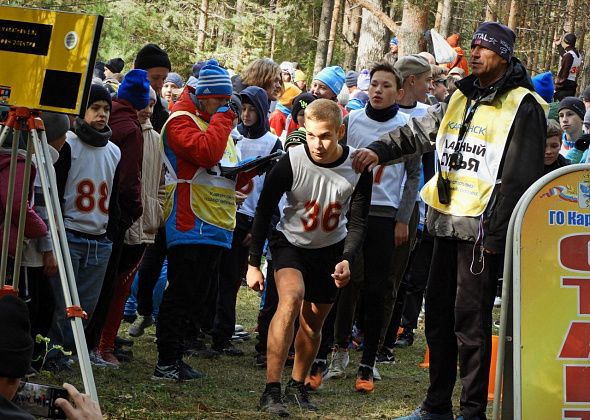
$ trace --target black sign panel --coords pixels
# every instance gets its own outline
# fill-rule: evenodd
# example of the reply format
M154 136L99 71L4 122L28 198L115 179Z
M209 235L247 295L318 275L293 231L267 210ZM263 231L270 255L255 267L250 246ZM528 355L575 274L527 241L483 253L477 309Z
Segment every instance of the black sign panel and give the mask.
M48 52L51 36L53 26L51 25L0 19L0 51L9 51L13 52L46 56Z

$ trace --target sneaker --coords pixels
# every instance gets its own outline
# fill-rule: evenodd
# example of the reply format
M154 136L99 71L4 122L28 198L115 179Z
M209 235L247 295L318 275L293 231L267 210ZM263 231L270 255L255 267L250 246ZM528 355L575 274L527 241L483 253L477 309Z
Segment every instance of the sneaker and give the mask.
M262 353L257 353L255 357L255 366L259 368L266 368L267 362L267 358L266 354Z
M259 407L258 407L260 411L266 412L277 415L281 417L288 417L290 414L282 400L281 389L280 387L272 387L265 390L260 399Z
M420 407L408 416L400 417L393 420L455 420L451 411L447 413L443 414L430 413Z
M287 384L285 388L284 397L285 401L293 403L299 406L299 408L304 410L311 411L316 411L318 410L317 406L310 401L308 390L304 383L298 383L291 379Z
M374 384L373 369L370 367L364 365L360 365L358 371L355 386L356 391L364 393L370 393L374 391Z
M413 330L405 329L403 331L398 337L394 345L394 347L401 348L406 348L413 345L414 339L414 335Z
M121 362L126 363L131 362L133 359L133 351L131 350L127 350L123 348L119 348L115 347L113 351L114 356Z
M293 367L295 358L295 356L294 352L289 351L287 358L285 362L285 366L289 367Z
M496 296L494 302L494 307L501 307L502 302L502 298L498 296Z
M126 347L132 347L134 343L132 340L126 339L119 336L116 336L115 341L115 348Z
M236 347L231 343L229 343L225 346L221 347L216 347L213 349L221 354L234 357L244 356L244 352L240 349Z
M316 359L313 363L311 367L309 376L305 379L305 384L308 388L310 390L314 391L320 389L322 385L322 379L326 372L328 368L327 364L325 360L318 360Z
M384 346L383 345L377 354L376 359L376 363L387 364L394 364L395 362L395 358L394 354L393 349L390 349Z
M339 348L339 346L335 346L332 356L330 364L327 372L324 377L326 380L334 378L346 378L346 373L345 371L349 363L350 359L348 350L346 349Z
M238 324L235 324L234 332L241 332L245 331L245 329L242 325Z
M206 344L205 344L204 340L194 337L186 338L182 341L182 345L184 353L188 355L192 355L196 352L201 351L207 348Z
M137 314L124 314L122 320L127 323L132 323L136 320L137 316Z
M111 363L104 360L99 352L98 352L94 350L89 353L89 358L92 365L97 368L109 368L116 369L118 368L118 364Z
M54 358L47 361L43 367L42 365L42 370L46 370L53 373L67 372L71 372L73 369L69 361L70 359L66 357L57 357L59 358Z
M216 358L220 356L219 352L211 348L207 348L206 345L203 349L197 350L189 350L184 352L188 356L197 357L195 358L211 359Z
M145 329L154 324L152 316L147 316L139 315L128 329L128 334L133 337L139 337L144 334Z
M121 365L120 364L120 360L115 356L113 350L105 350L107 351L102 351L96 352L105 363L110 364L117 366Z
M232 336L231 340L233 341L238 340L246 341L250 339L250 333L246 331L243 331L239 332L235 332Z
M374 381L381 381L382 379L382 378L375 364L373 367L373 377Z
M196 371L190 366L181 360L177 360L176 362L170 365L162 365L158 363L155 368L152 378L154 380L167 380L179 382L190 381L202 378L203 376L201 373Z

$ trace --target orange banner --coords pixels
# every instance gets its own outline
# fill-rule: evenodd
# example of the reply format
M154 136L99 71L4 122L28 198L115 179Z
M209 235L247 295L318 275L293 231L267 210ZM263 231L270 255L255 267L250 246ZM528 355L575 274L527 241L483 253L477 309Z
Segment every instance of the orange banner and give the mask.
M580 170L562 175L547 183L532 200L524 214L522 222L520 277L520 364L522 419L575 419L590 420L590 170Z

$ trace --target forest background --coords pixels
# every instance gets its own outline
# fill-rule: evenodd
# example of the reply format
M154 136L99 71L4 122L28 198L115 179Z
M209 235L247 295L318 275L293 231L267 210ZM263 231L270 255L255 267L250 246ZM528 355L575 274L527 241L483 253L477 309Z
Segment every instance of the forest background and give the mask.
M497 20L510 26L517 34L516 56L521 59L532 75L550 70L556 73L560 58L553 43L554 39L568 32L574 32L578 38L577 46L584 59L590 52L590 6L587 0L294 0L160 0L156 2L143 0L7 0L8 5L35 7L98 14L105 16L98 57L103 61L116 57L122 57L126 63L125 71L131 68L134 55L147 42L157 43L169 53L175 71L187 78L195 61L213 57L237 73L255 58L268 57L276 61L297 61L309 78L326 65L341 65L345 70L365 68L382 57L387 51L390 37L396 35L400 41L400 56L425 50L423 34L427 29L434 28L445 37L455 32L461 35L463 49L469 54L470 38L475 28L484 20ZM577 82L580 90L590 83L590 59L585 61Z

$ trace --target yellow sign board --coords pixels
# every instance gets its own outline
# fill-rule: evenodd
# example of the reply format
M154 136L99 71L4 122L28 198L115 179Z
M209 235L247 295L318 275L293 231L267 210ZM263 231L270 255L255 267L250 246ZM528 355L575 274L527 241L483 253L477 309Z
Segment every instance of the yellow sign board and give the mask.
M0 105L14 106L72 114L77 114L82 106L88 99L88 92L98 46L98 42L103 20L102 16L71 13L16 7L0 6Z
M529 204L522 220L520 278L520 304L516 312L520 312L520 377L521 411L519 419L575 419L590 420L590 172L585 164L580 170L563 174L545 184Z

